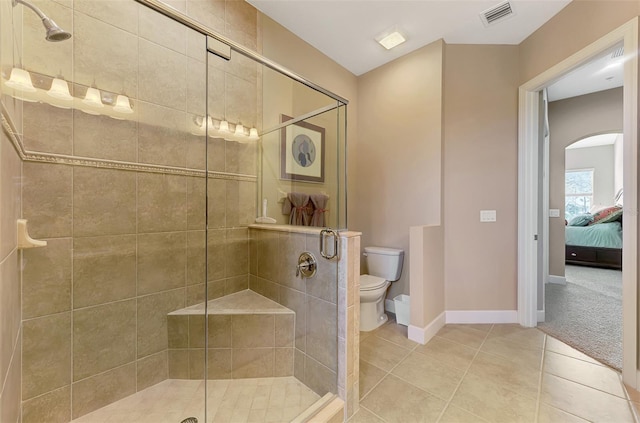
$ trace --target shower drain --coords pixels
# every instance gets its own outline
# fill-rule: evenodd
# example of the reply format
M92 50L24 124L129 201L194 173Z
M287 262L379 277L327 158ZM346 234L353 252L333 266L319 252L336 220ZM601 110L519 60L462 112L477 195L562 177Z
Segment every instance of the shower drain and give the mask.
M198 423L198 419L195 417L189 417L181 421L181 423Z

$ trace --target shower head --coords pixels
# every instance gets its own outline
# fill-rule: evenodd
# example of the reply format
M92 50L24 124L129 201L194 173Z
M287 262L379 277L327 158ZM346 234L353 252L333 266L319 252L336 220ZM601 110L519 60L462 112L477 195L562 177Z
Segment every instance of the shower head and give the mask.
M33 11L39 16L42 21L42 23L46 30L46 34L45 39L52 42L63 41L68 39L72 36L69 32L65 31L58 26L55 22L44 14L39 8L25 0L13 0L13 4L14 8L17 4L22 4L29 8Z

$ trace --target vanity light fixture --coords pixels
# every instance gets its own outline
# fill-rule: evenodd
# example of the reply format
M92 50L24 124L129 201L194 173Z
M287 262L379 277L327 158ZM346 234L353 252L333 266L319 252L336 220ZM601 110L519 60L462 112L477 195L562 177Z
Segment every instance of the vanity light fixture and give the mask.
M238 123L239 124L236 124L234 135L239 136L243 136L245 135L244 130L244 128L242 124Z
M116 102L113 109L117 112L126 114L130 114L134 113L133 109L131 107L129 99L126 95L120 94L122 95L117 95L116 100Z
M96 88L92 87L89 87L82 102L87 105L98 108L104 107L104 104L102 103L100 91Z
M224 132L230 132L229 125L228 121L224 120L220 121L219 131Z
M252 127L249 132L249 138L252 139L258 139L259 137L258 130L254 127Z
M59 78L54 78L52 81L51 88L46 92L49 96L57 99L69 101L73 100L73 97L71 96L67 82L63 79Z
M11 72L10 79L6 83L6 85L12 88L26 92L36 92L36 89L33 85L29 72L23 69L17 68L13 68Z
M389 50L405 42L407 38L395 27L391 29L376 37L376 41L380 44L386 49Z

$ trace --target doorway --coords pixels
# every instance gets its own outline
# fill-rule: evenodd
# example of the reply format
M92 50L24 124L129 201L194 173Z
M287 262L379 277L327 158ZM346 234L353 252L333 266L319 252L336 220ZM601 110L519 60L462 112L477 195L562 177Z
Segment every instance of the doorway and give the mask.
M538 275L545 268L538 256L538 233L544 233L545 228L537 225L540 211L539 190L543 188L539 169L539 120L540 91L570 72L621 41L624 47L624 96L623 101L624 167L623 184L626 195L625 210L629 211L625 224L623 239L623 353L622 375L624 382L635 388L637 384L637 321L637 222L637 75L638 18L635 18L521 86L519 100L519 120L518 245L518 318L521 325L531 327L536 326L538 314ZM541 221L548 222L548 218Z

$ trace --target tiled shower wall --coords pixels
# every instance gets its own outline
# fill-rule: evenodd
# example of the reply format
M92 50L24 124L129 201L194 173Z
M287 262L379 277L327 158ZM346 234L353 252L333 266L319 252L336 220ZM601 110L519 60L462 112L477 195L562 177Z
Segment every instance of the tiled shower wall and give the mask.
M25 69L48 78L59 74L75 82L72 93L79 98L92 83L111 93L125 93L131 98L136 120L118 120L70 109L59 109L43 103L24 103L23 141L27 151L60 154L81 160L85 158L162 166L153 172L132 168L86 166L87 162L24 162L23 217L28 219L32 237L48 240L48 247L26 251L23 257L22 405L24 422L65 422L168 378L166 313L204 300L205 281L208 281L210 299L248 288L248 225L255 216L256 145L216 139L209 143L209 169L220 173L209 181L209 267L205 276L205 178L190 172L182 174L174 169L205 169L205 139L192 134L194 115L203 114L206 99L204 38L132 1L35 1L63 27L74 32L71 41L53 44L43 41L41 22L24 13ZM254 126L257 120L257 68L240 57L230 62L212 60L209 71L210 114ZM249 48L256 49L256 10L243 1L192 1L171 1L170 4ZM239 178L229 174L251 175Z
M5 131L0 127L0 422L15 423L20 421L21 358L21 291L19 254L16 242L16 221L21 215L21 192L20 187L22 171L21 159ZM12 10L11 2L1 1L0 6L0 66L12 66L20 62L22 55L21 40L22 26L21 22L22 12L18 10ZM3 94L1 98L2 105L17 127L21 127L22 119L21 102Z

